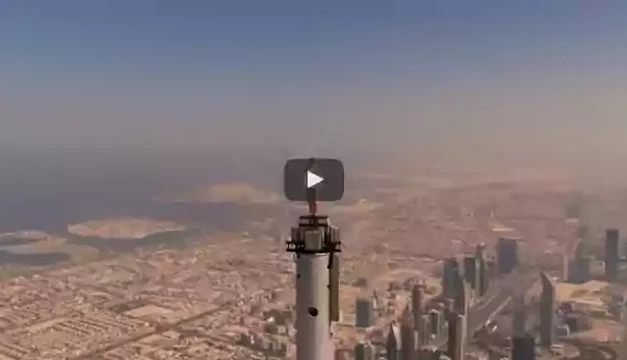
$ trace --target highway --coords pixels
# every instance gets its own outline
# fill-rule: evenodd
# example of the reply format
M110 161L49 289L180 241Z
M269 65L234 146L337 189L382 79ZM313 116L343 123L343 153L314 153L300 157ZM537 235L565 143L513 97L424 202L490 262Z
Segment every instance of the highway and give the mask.
M127 338L122 339L74 357L70 358L70 360L81 360L96 359L97 355L101 355L108 351L112 350L143 339L156 334L160 334L178 327L182 325L208 316L218 312L227 310L235 304L229 302L219 306L177 321L173 323L167 324L159 325L154 328L145 330Z
M482 328L487 321L502 311L509 303L515 294L521 294L528 291L532 287L535 282L539 281L539 272L530 270L517 270L511 274L500 277L492 284L483 298L473 305L468 311L468 324L469 334L473 334ZM442 349L446 347L448 339L447 331L442 331L441 335L428 344ZM385 346L385 341L370 339L373 343L378 345Z
M568 338L563 341L575 346L580 350L580 356L576 359L593 359L597 358L599 359L614 360L618 359L618 352L616 348L611 345L603 344L599 344L587 342L583 340L575 338Z
M540 278L536 272L524 271L526 272L515 272L499 279L492 286L486 295L485 298L471 307L468 312L468 324L469 334L474 334L483 327L486 322L499 313L509 304L514 294L525 292ZM437 338L433 344L439 348L444 348L448 340L448 335L446 331L442 331L444 332Z

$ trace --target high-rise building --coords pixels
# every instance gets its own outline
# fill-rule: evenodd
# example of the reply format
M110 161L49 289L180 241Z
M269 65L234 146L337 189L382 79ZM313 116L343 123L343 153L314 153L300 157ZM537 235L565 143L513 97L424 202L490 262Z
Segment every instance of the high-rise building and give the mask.
M390 325L386 343L387 360L402 360L401 355L402 341L400 332L400 328L396 322L392 322Z
M508 274L512 272L514 268L518 265L518 243L517 239L509 238L500 238L497 245L497 260L499 273L504 274Z
M454 311L455 305L455 299L453 298L445 298L441 303L437 308L443 312L444 313L450 312Z
M607 280L611 281L615 280L618 274L618 269L619 255L618 251L619 235L619 229L606 229L605 250L605 275Z
M477 245L475 253L475 258L477 262L478 276L478 285L477 296L480 297L484 296L487 291L488 287L488 272L485 254L485 243L481 243Z
M416 333L413 327L413 319L410 313L408 311L405 315L400 327L401 337L401 359L416 359Z
M568 281L572 283L580 284L589 281L591 278L591 273L592 257L587 254L586 243L580 239L579 239L576 246L575 253L575 257L570 267L569 268Z
M443 324L442 317L442 313L434 309L432 309L433 310L430 310L428 316L429 314L430 333L435 335L439 335L441 328L442 330Z
M412 313L414 321L413 326L416 331L420 331L421 324L422 318L422 303L424 295L424 284L417 284L413 286L411 295Z
M562 256L562 272L561 277L562 281L568 281L570 270L571 265L569 261L569 258L567 253L563 253Z
M492 285L490 284L493 283L497 277L499 273L499 270L496 263L494 259L490 259L486 261L487 273L488 287Z
M359 297L356 301L356 308L355 312L356 316L355 319L357 328L367 328L374 325L374 312L373 303L372 299Z
M466 326L466 316L454 312L449 315L448 324L448 342L447 346L448 350L448 356L453 360L464 360L465 353L466 335L467 331Z
M526 331L527 316L524 296L520 296L515 299L514 305L513 324L513 334L512 338L520 338L525 336L527 332Z
M376 352L374 347L371 343L367 342L360 342L355 346L354 355L355 360L375 360Z
M588 250L586 244L587 244L583 239L579 238L576 242L575 251L575 258L580 258L586 256Z
M435 335L432 326L431 321L431 317L429 313L423 314L421 323L421 327L418 331L419 339L419 343L421 346L429 344L431 339L431 334Z
M541 275L542 290L540 298L539 311L540 329L539 327L540 345L544 347L548 347L553 346L555 326L555 305L556 303L555 286L547 274L543 272Z
M462 277L458 276L456 280L455 294L454 303L454 311L458 313L466 316L469 305L470 285L464 281Z
M590 281L592 277L591 272L591 270L593 262L593 257L589 255L587 255L579 259L578 267L580 273L580 277L579 281L583 283L584 282Z
M456 258L450 258L445 260L444 265L442 279L442 294L444 298L454 299L456 294L456 290L458 278L461 276L459 264Z
M459 313L465 314L465 310L468 306L470 289L466 287L468 284L464 281L459 264L456 259L452 258L447 260L445 263L443 278L443 294L445 301L451 301L453 310Z
M469 284L471 288L475 293L479 293L480 274L479 267L479 263L477 260L476 256L472 255L467 255L464 259L464 275L465 281Z
M440 307L439 306L438 310L441 315L440 316L440 330L444 330L445 327L448 323L448 319L450 318L450 314L454 313L455 311L455 303L454 299L444 299L444 301Z
M523 334L525 335L514 337L513 336L512 341L511 358L513 360L536 360L535 341L533 336L529 334Z
M373 304L373 308L375 313L375 317L377 316L381 316L385 311L385 305L384 307L385 300L383 296L379 295L379 294L375 289L372 294Z

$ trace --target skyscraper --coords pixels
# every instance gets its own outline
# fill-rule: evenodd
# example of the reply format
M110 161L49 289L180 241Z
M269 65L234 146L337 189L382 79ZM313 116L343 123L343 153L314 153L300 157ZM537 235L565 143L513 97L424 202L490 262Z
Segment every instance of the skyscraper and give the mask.
M464 360L465 353L466 333L467 332L466 325L466 316L454 312L449 315L448 324L448 342L447 346L448 350L448 356L453 360Z
M419 345L421 346L428 345L430 341L431 337L434 333L431 322L431 317L429 313L423 314L421 323L421 327L418 331L419 339Z
M401 359L416 359L416 333L413 327L413 318L410 312L408 310L403 316L403 320L401 323L400 331L401 333Z
M562 257L562 272L561 277L562 281L568 281L571 264L570 265L568 254L563 252Z
M447 322L449 317L449 314L455 311L455 300L453 299L444 299L444 300L440 309L438 309L442 314L442 323Z
M475 256L477 263L478 273L479 271L478 279L479 283L478 284L478 289L477 294L479 297L484 296L487 291L488 287L488 272L486 260L485 255L485 243L481 243L476 246Z
M433 309L429 311L429 319L430 329L430 333L435 335L439 335L441 328L442 330L443 324L443 318L442 320L443 315L442 313L434 309Z
M479 271L479 263L474 255L467 255L464 259L464 277L466 281L470 284L471 289L478 293L479 293L480 274Z
M356 328L368 328L374 324L374 313L373 300L368 298L359 297L356 301L356 306L355 310L356 318L355 316L356 324Z
M526 329L527 315L526 310L525 301L523 296L518 296L514 302L513 327L513 334L512 338L520 338L526 336Z
M454 299L455 297L458 278L461 276L460 271L459 264L456 258L450 258L445 260L444 265L442 279L442 293L444 298Z
M489 287L491 283L495 280L499 273L499 271L496 263L494 259L490 259L486 261L487 273L488 287Z
M576 246L575 253L575 257L569 269L568 281L573 283L580 284L589 281L591 277L591 270L592 258L587 254L586 245L581 239L579 239Z
M521 336L513 337L512 341L511 360L536 360L535 347L535 340L533 336L529 334L524 334Z
M576 242L575 251L575 258L579 258L583 257L587 255L587 251L586 244L583 239L579 238Z
M417 284L413 286L412 291L411 297L412 311L414 322L413 326L416 331L419 331L421 326L420 324L422 320L422 303L424 295L424 284Z
M386 344L387 360L401 360L401 352L402 342L401 338L400 329L396 322L392 322L390 325L387 339Z
M618 252L619 230L617 229L606 229L605 252L605 276L608 281L612 281L616 279L618 272L618 266L619 256Z
M455 288L454 307L454 311L460 314L465 315L469 306L470 285L464 281L464 280L459 273L455 280Z
M512 272L514 268L518 265L518 243L517 239L509 238L500 238L497 245L497 260L499 273L504 274L508 274Z
M539 331L540 339L540 345L544 347L549 347L553 345L555 325L555 287L552 281L544 271L541 276L542 289L539 308L540 314L539 313L540 327Z

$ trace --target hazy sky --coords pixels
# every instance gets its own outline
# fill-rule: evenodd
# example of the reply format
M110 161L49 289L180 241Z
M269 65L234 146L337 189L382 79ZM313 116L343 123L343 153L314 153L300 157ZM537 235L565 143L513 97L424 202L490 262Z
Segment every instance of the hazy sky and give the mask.
M528 147L535 149L596 149L610 151L627 151L627 2L603 0L449 1L399 1L387 0L323 1L91 0L0 0L0 144L98 146L170 146L236 143L291 145L301 140L307 145L387 146Z

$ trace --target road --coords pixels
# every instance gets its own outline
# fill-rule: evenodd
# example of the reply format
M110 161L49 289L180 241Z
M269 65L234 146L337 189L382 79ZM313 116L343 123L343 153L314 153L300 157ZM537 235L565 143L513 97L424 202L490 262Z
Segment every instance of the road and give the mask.
M581 360L590 359L597 359L614 360L618 359L618 353L617 349L610 345L591 343L575 338L568 339L564 339L564 342L568 343L577 347L580 352L580 356L575 359Z
M160 325L153 329L144 331L127 338L122 339L104 346L69 359L72 360L86 360L91 359L98 355L104 354L106 352L146 338L153 335L162 333L176 328L181 325L194 321L221 311L227 310L235 304L229 303L220 305L216 308L211 309L180 320L173 323Z
M469 334L474 334L483 327L486 322L499 313L509 304L514 294L523 292L531 288L534 282L538 281L538 274L534 272L515 272L501 278L492 286L485 299L471 307L468 312L468 324ZM444 348L448 340L448 335L445 330L433 344L439 348Z

